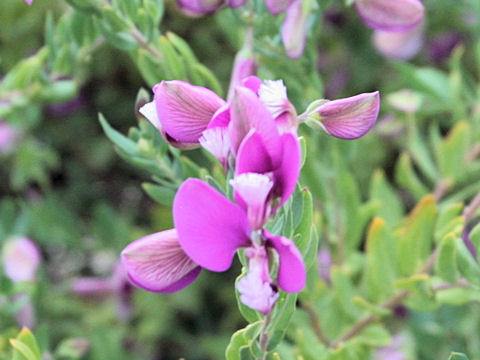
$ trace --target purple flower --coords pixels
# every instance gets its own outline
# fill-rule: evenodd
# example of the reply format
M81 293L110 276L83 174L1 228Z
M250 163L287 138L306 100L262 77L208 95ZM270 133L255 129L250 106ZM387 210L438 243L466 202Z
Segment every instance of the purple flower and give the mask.
M398 334L393 337L391 344L380 348L375 351L373 355L373 360L407 360L407 355L404 349L408 344L408 340L403 334Z
M39 250L32 240L31 240L26 237L17 237L7 241L3 246L2 252L3 268L5 275L9 277L14 282L32 282L35 280L36 272L41 261L41 255Z
M409 30L418 25L423 19L425 9L420 0L355 0L356 7L359 14L365 23L372 28L377 30L392 31L404 31Z
M300 116L301 119L305 119L307 124L320 127L329 135L343 139L352 140L363 136L372 128L376 121L379 113L380 101L380 96L378 91L371 93L366 93L347 98L330 101L326 100L320 100L315 102L310 105L305 114Z
M33 4L33 0L24 0L26 4L27 3L28 5L32 5Z
M331 281L331 272L332 260L330 252L325 246L324 248L320 249L317 255L318 263L318 272L321 277L325 282L330 283Z
M373 36L373 41L376 48L381 54L388 58L405 61L410 59L419 53L422 48L424 41L424 28L421 24L413 28L402 32L398 32L375 30Z

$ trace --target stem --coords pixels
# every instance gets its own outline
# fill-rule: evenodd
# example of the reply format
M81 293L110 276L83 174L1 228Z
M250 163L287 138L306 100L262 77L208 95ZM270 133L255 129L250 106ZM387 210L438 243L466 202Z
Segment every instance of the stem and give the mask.
M267 315L266 315L262 329L260 336L260 347L263 353L264 353L263 358L265 360L267 356L267 349L269 337L269 335L267 332L267 328L271 320L273 311L269 311L271 312Z
M439 291L446 290L454 288L458 288L461 287L461 288L465 287L469 287L471 284L466 279L462 278L453 283L445 283L433 286L432 285L432 290L435 291Z
M318 339L321 343L327 347L331 346L330 342L326 337L321 327L316 313L315 310L311 304L307 303L302 303L302 307L305 311L309 317L314 331Z
M471 202L464 210L463 215L465 217L465 221L467 222L471 220L471 219L475 214L475 213L480 206L480 191Z
M445 194L449 189L451 185L451 181L444 179L443 179L439 181L435 189L434 190L434 195L437 201L439 201Z
M154 47L149 44L147 40L144 36L136 27L132 27L132 29L130 29L130 34L136 39L140 46L146 50L152 55L158 59L162 61L163 57L161 53Z
M377 315L371 314L356 322L350 330L331 343L331 347L334 348L338 346L341 343L349 340L358 334L369 325L377 319ZM403 290L390 298L380 305L381 308L388 310L392 310L396 306L403 302L410 294L410 291L406 290ZM439 248L437 247L427 260L425 265L423 269L418 274L425 274L429 272L433 267L438 256Z

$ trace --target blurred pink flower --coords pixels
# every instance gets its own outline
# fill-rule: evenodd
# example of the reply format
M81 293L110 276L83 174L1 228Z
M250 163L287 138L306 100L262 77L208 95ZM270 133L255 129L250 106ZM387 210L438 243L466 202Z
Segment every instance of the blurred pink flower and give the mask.
M26 237L16 237L6 241L4 245L2 251L3 269L5 274L14 282L32 282L35 280L36 272L41 261L41 255L39 250L32 240L31 240Z
M373 41L376 48L381 54L388 58L391 58L397 60L409 60L419 53L422 48L424 41L424 26L421 24L405 32L396 32L376 30L373 35Z

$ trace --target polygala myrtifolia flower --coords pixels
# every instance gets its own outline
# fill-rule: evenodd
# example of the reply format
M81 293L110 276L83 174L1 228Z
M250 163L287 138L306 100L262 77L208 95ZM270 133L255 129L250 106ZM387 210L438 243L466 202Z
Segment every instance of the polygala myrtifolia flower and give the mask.
M248 259L248 273L238 282L241 302L265 314L269 313L278 296L277 286L287 292L299 292L305 284L306 274L301 255L293 242L285 237L273 235L264 229L264 225L291 196L298 180L301 164L301 150L296 134L292 132L282 132L272 113L279 114L280 108L271 103L270 109L261 101L261 97L247 87L237 87L228 115L228 126L224 126L232 152L236 154L235 176L229 183L233 188L235 203L201 180L189 178L180 186L173 203L174 229L147 236L138 240L126 247L121 256L130 278L134 284L150 291L163 292L177 291L194 281L202 267L212 271L226 271L231 265L235 252L240 248L245 248L245 254ZM276 283L269 274L270 255L268 249L274 249L278 255L279 266ZM259 79L250 79L252 88L259 88Z
M312 0L264 0L268 10L273 15L278 15L285 11L285 20L282 26L282 40L288 56L294 59L298 59L303 53L306 41L307 19L315 4ZM225 4L232 8L237 8L246 4L249 0L177 0L179 7L184 14L195 17L210 14L216 11Z
M386 57L397 60L409 60L419 53L423 46L424 40L424 28L421 22L420 24L413 28L402 32L398 32L375 30L373 36L373 42L377 50Z
M421 1L419 0L354 0L357 11L365 23L373 29L387 31L395 31L399 32L409 30L420 24L423 18L425 9Z

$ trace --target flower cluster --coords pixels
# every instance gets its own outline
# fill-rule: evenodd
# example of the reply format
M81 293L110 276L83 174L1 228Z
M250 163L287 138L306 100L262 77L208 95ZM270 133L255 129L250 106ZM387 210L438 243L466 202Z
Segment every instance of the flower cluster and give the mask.
M304 51L306 40L307 19L309 12L309 7L300 0L264 0L268 10L272 15L278 15L285 12L285 18L282 28L282 40L288 56L294 59L300 58ZM250 0L176 0L182 12L189 16L199 16L213 13L225 4L231 8L237 8L246 4Z
M154 87L154 100L139 110L162 134L165 140L177 147L187 149L201 146L214 155L227 171L232 171L234 176L228 185L232 187L234 202L200 179L188 179L180 186L173 203L174 229L150 235L135 241L124 249L122 257L127 273L134 284L150 291L161 292L177 291L194 281L202 268L219 272L227 270L231 265L236 251L242 247L248 262L248 272L237 284L241 302L265 314L270 312L278 296L278 288L288 292L298 292L305 286L306 272L300 252L290 239L269 233L264 227L294 192L301 168L301 150L297 135L297 127L301 121L318 125L331 135L351 140L366 133L374 123L378 114L379 102L378 93L364 94L348 99L316 102L300 117L287 97L287 90L282 81L262 81L255 76L248 76L234 89L230 101L223 100L211 90L179 81L164 81ZM272 261L278 257L278 270L274 280L270 272Z

